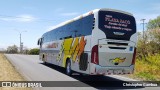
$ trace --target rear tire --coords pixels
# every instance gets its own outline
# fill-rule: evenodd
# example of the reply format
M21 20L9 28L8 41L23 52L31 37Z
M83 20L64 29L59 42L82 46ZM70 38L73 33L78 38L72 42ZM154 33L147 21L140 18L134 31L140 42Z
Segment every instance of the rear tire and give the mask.
M42 60L44 64L48 64L47 63L45 59L45 55L43 53Z
M71 65L71 61L69 60L67 60L66 65L66 73L67 75L71 75L72 74Z
M80 70L85 71L87 70L88 64L88 54L86 53L82 53L80 57L79 68Z
M47 62L44 61L43 63L46 65L47 65Z

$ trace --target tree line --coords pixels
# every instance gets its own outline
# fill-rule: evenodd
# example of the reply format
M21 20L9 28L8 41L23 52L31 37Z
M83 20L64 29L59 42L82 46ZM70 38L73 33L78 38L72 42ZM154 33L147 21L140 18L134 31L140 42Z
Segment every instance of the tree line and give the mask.
M39 49L38 48L35 48L31 49L26 49L22 50L22 52L21 53L24 54L37 55L39 54ZM8 47L6 51L6 53L15 54L20 53L18 50L18 47L15 45L11 45L13 46L8 46Z

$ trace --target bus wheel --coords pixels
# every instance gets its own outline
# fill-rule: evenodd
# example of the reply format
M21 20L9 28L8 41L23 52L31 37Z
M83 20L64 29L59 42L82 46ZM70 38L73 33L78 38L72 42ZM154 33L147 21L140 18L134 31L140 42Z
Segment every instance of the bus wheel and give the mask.
M71 75L71 73L72 75L71 64L70 60L67 60L66 65L66 73L67 75Z
M47 64L45 60L45 55L43 55L42 58L43 63L46 64Z

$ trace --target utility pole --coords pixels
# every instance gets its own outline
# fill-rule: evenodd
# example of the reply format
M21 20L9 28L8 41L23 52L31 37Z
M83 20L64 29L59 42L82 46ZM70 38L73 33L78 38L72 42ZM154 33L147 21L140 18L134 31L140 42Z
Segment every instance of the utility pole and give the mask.
M21 35L22 31L20 34L20 53L22 53L23 49L23 44ZM24 32L26 32L25 30Z
M26 31L22 31L14 30L18 32L19 32L20 38L20 48L19 46L20 53L22 53L23 47L23 43L21 39L22 39L22 35L20 35L24 32L28 32Z
M142 49L142 53L144 57L145 61L146 59L146 53L145 55L146 51L145 41L144 32L144 28L146 27L144 27L146 23L145 22L146 19L141 19L142 23L140 24L143 24L143 47L140 49Z
M143 24L143 41L144 39L144 27L146 23L145 22L146 19L141 19L142 23L140 24Z

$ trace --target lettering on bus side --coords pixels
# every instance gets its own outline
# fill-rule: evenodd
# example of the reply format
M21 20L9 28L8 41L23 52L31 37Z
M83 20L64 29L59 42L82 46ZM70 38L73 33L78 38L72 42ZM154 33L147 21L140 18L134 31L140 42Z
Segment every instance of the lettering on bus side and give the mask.
M48 48L57 48L58 47L58 43L50 43L52 44L48 44L47 47Z

